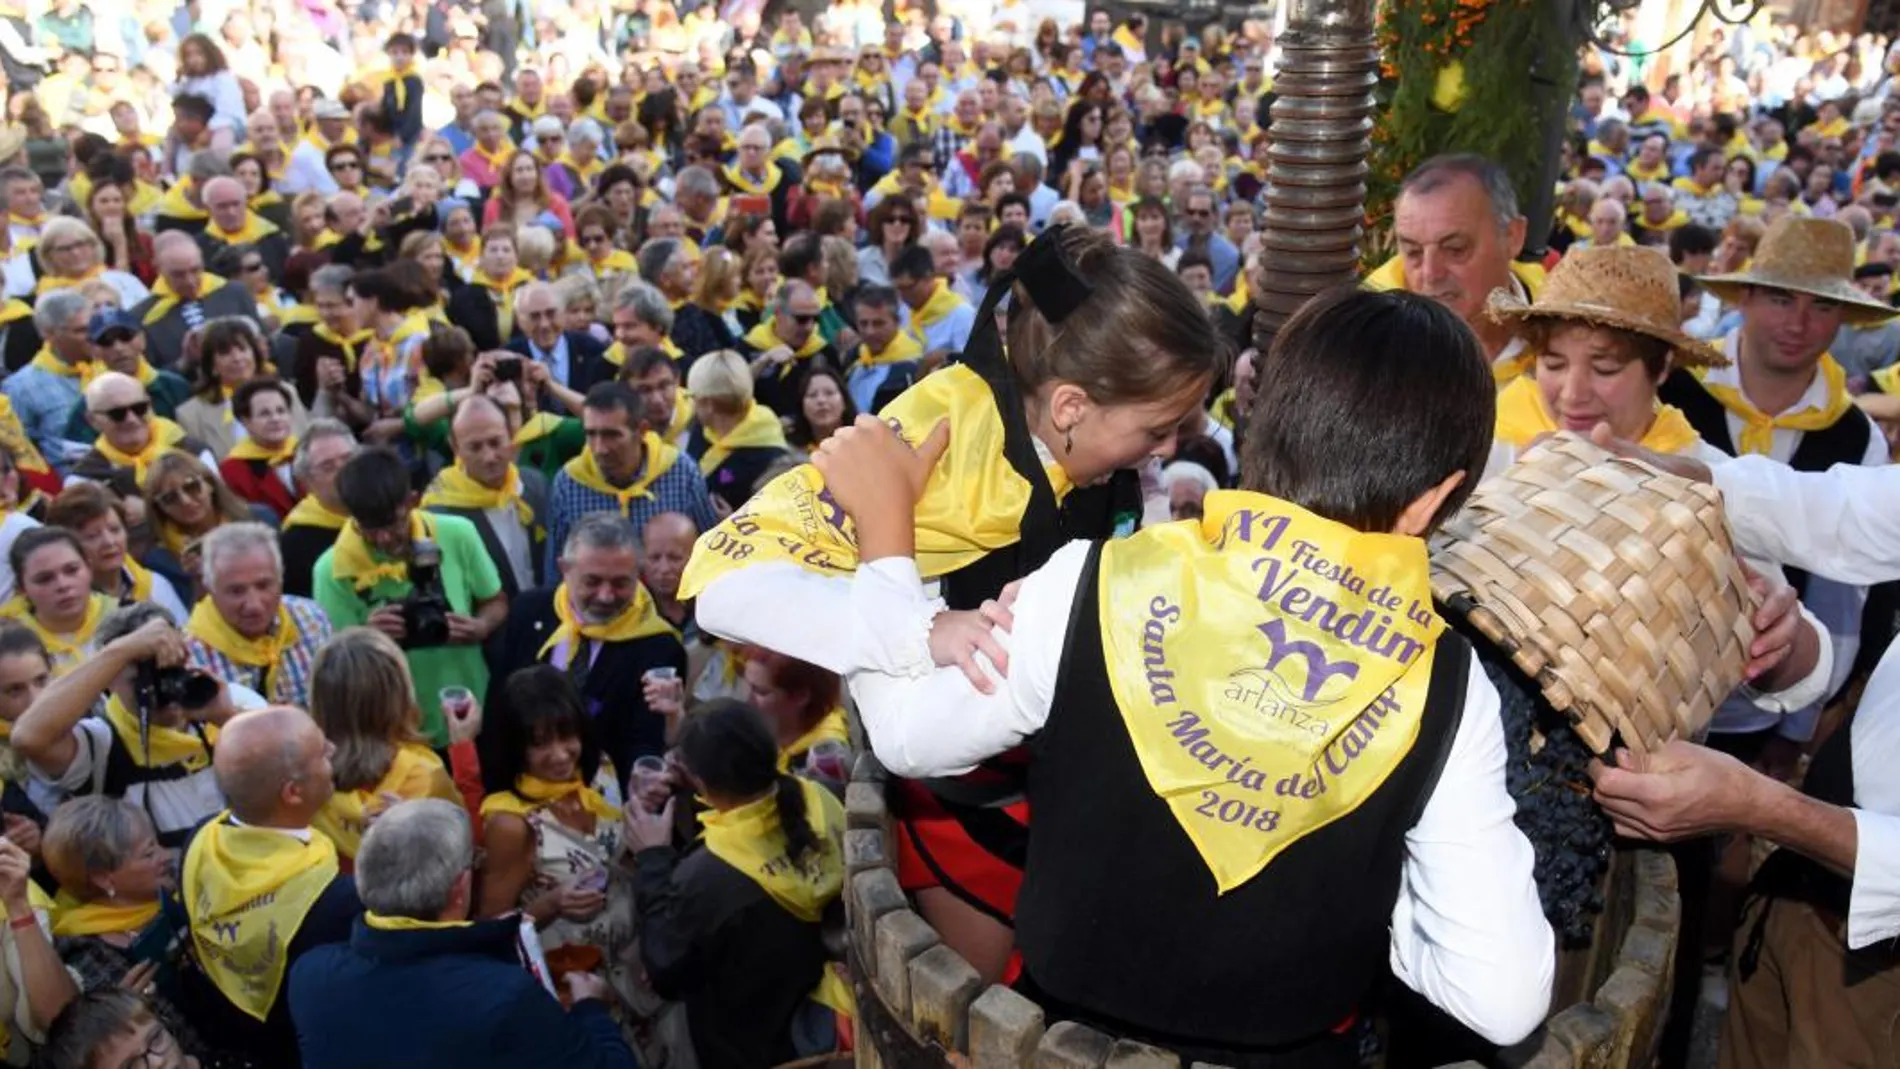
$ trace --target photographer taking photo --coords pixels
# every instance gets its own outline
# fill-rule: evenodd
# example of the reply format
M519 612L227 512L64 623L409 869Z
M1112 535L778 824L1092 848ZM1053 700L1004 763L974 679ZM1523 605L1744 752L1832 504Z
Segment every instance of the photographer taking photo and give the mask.
M480 645L507 617L507 602L497 569L473 523L458 517L425 513L418 506L404 461L388 448L372 448L353 456L337 476L337 495L351 519L314 568L314 597L336 629L366 625L383 632L403 647L413 678L424 734L436 750L450 743L439 696L444 687L464 687L478 695L486 692L490 675Z
M70 794L121 797L149 814L162 846L180 847L194 826L221 810L225 801L210 768L219 726L240 710L265 704L253 691L236 691L210 675L186 669L188 642L161 608L146 602L113 609L98 626L98 651L46 688L13 725L11 744L39 775ZM104 717L86 715L104 698Z

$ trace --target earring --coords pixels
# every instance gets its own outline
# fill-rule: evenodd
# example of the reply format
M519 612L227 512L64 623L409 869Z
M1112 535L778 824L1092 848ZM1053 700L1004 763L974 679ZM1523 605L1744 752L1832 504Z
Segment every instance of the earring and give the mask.
M111 885L107 885L105 889L106 896L110 899L116 898L116 890Z
M1064 431L1064 454L1069 455L1073 449L1073 426L1069 429Z

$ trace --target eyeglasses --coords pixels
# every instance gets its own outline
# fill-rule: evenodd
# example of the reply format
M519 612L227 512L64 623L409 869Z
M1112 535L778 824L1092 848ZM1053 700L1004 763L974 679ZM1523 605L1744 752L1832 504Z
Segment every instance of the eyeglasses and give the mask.
M157 1069L165 1064L176 1047L176 1041L162 1024L155 1024L153 1033L136 1059L127 1062L128 1069Z
M98 410L94 410L93 414L102 416L114 423L124 422L127 418L134 417L142 420L149 414L151 407L149 400Z
M796 323L800 325L807 326L815 323L818 317L818 313L805 314L788 312L787 315Z
M159 493L154 499L154 503L163 508L171 508L187 497L197 498L205 493L207 488L204 479L196 475L188 477L177 486Z
M85 241L75 241L54 245L42 246L42 252L57 255L90 247L90 243Z
M595 233L590 235L583 235L580 240L584 246L590 246L607 243L609 239L607 235L600 233Z
M452 162L454 158L451 154L431 154L423 157L425 163L435 163Z
M262 261L245 263L241 265L241 271L248 273L252 273L266 270L266 266Z
M330 167L331 171L354 170L360 170L362 166L360 162L351 160L337 160Z

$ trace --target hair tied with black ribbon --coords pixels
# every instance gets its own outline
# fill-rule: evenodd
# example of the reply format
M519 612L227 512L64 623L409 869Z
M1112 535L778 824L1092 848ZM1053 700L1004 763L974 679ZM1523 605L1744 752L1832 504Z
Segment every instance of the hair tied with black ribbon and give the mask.
M1031 242L1013 265L1013 273L1045 320L1052 324L1060 323L1079 309L1093 294L1092 286L1080 274L1066 252L1063 240L1069 224L1059 224L1047 228Z

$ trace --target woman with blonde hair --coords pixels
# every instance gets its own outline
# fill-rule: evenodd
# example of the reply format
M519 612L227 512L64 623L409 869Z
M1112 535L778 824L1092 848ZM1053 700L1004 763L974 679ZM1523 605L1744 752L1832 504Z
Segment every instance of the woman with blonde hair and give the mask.
M420 711L415 703L413 681L402 649L388 636L369 627L351 627L338 632L317 654L311 669L309 712L334 748L331 760L336 791L312 824L332 839L345 863L354 857L365 830L379 813L398 802L428 797L464 804L447 769L420 732Z
M313 191L298 194L291 202L289 233L293 252L311 251L315 249L326 228L325 210L326 202L323 194Z
M599 313L603 302L602 288L590 277L584 274L570 274L553 283L562 311L564 330L588 334L604 344L610 344L614 340L611 331L603 324Z
M725 316L741 294L741 282L738 258L724 246L708 247L700 262L691 298L675 311L675 323L671 335L688 359L735 345L737 336Z
M119 296L122 307L132 307L149 295L148 287L132 274L106 266L104 243L96 232L82 220L67 216L54 216L43 225L36 250L41 272L33 293L43 295L58 289L75 288L96 280L110 284Z
M480 188L462 172L459 161L450 143L438 135L429 135L422 138L410 163L411 169L421 166L432 167L442 179L442 188L445 194L471 204L480 203L482 196Z
M761 245L748 252L742 260L740 273L741 287L729 311L728 325L740 336L754 328L764 317L774 298L780 279L777 250Z
M149 464L141 488L155 542L178 558L188 576L199 574L199 543L210 531L226 523L256 519L250 507L198 458L176 450L162 453Z
M764 469L790 450L780 420L771 410L755 402L753 378L745 359L729 348L705 354L691 365L685 380L697 419L689 434L687 452L697 458L710 492L735 510L751 496Z

